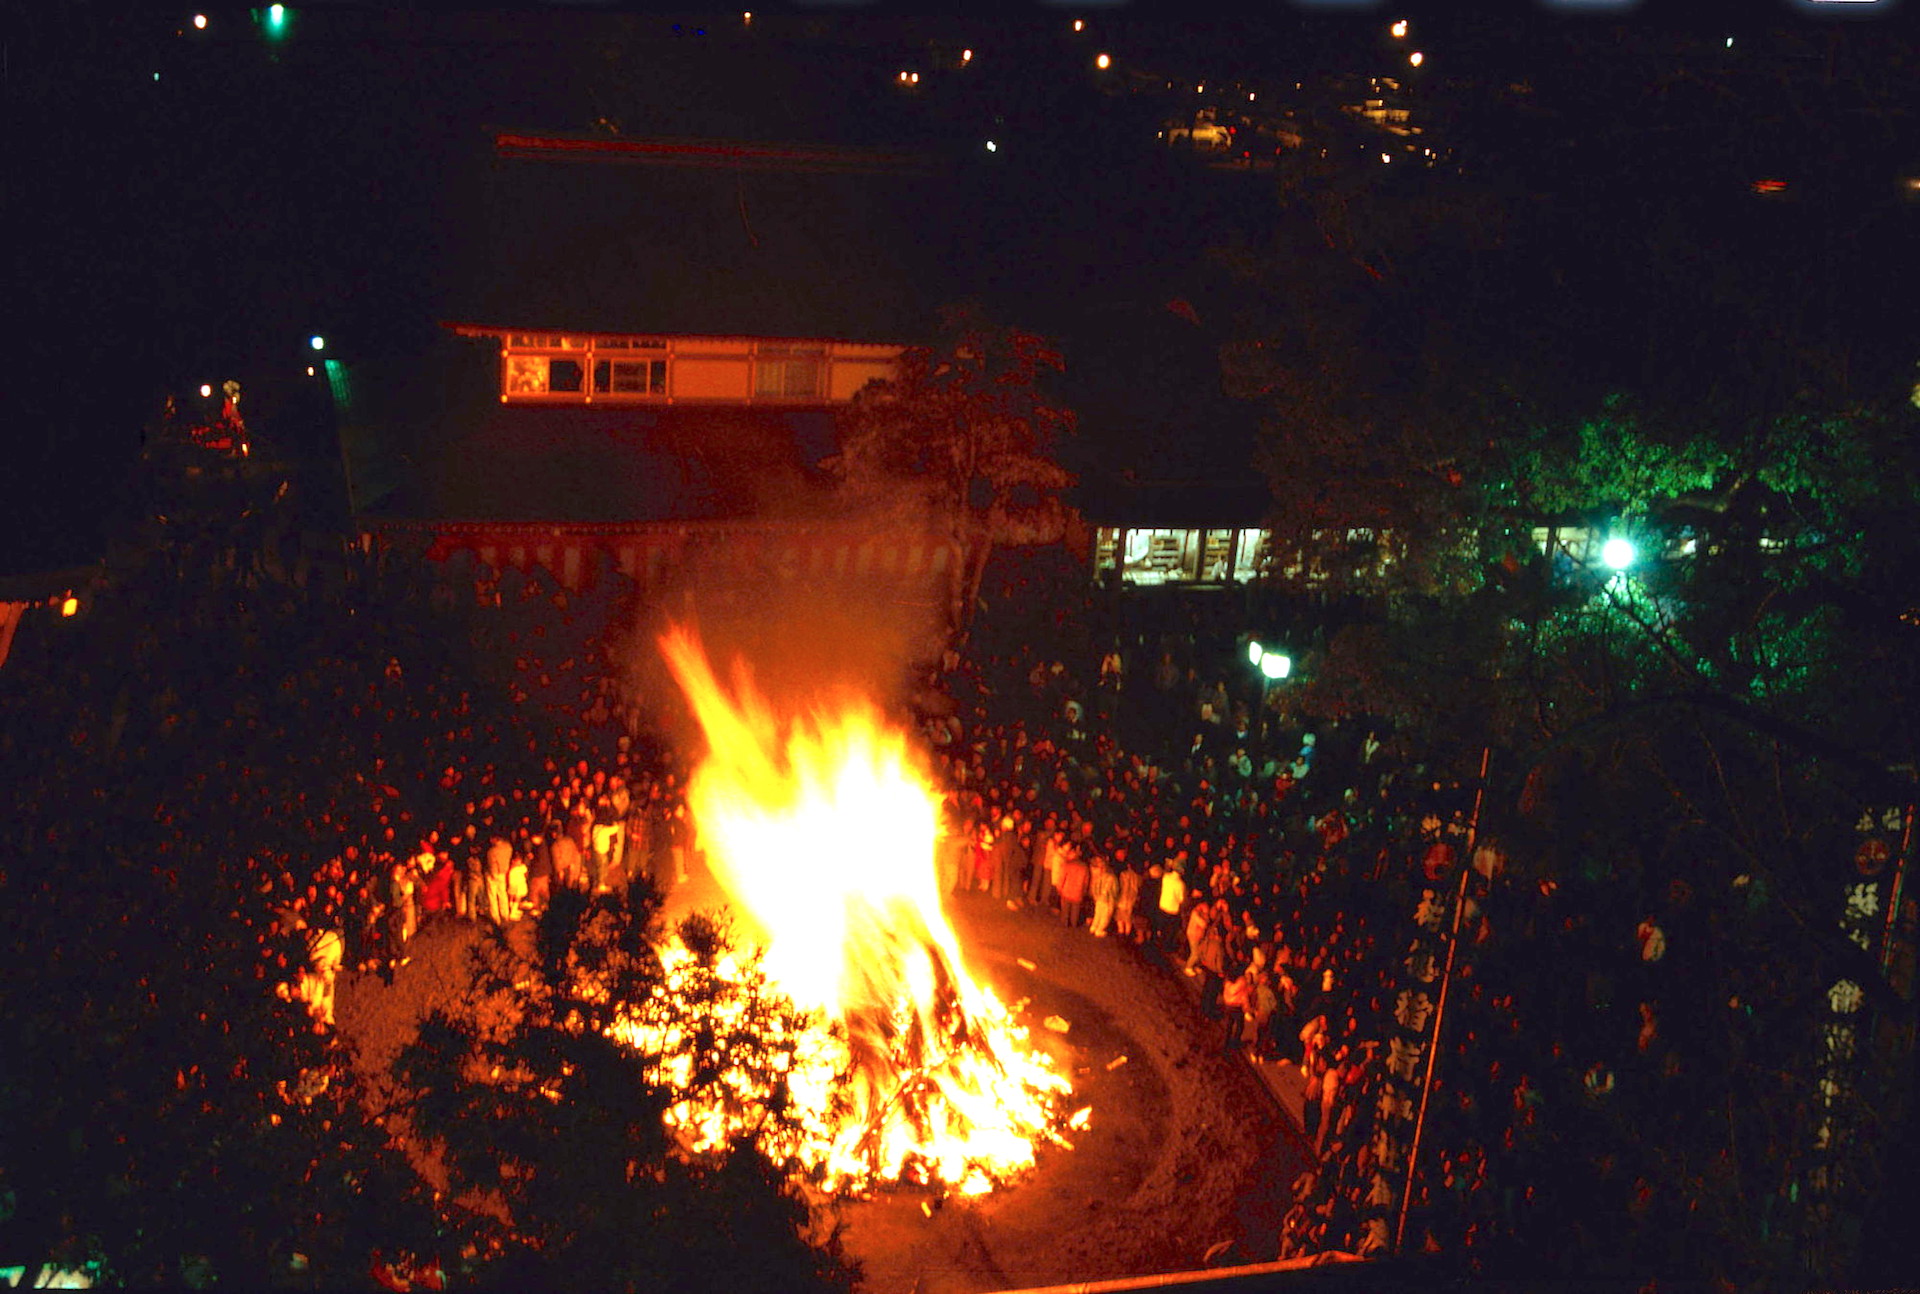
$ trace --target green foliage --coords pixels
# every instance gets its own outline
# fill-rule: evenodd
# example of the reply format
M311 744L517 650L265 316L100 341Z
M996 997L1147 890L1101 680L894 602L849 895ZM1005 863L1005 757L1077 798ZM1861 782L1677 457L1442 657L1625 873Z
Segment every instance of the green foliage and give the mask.
M1792 206L1753 197L1778 132L1820 129L1846 103L1872 136L1911 121L1888 95L1910 72L1910 49L1872 58L1837 31L1822 34L1818 59L1704 60L1634 33L1567 52L1581 69L1413 104L1461 166L1382 165L1329 119L1280 170L1272 236L1219 254L1249 293L1240 335L1221 357L1228 390L1262 403L1282 581L1303 592L1373 594L1293 690L1309 713L1385 716L1431 767L1465 775L1492 748L1485 823L1509 848L1516 874L1572 900L1516 954L1507 981L1555 998L1541 964L1602 965L1625 931L1588 932L1589 913L1623 903L1673 915L1680 972L1661 979L1662 1013L1687 1020L1670 1073L1643 1060L1634 1118L1584 1098L1574 1072L1550 1151L1596 1168L1554 1216L1578 1270L1720 1273L1740 1283L1805 1283L1774 1196L1805 1169L1824 988L1842 971L1891 1002L1879 973L1834 924L1847 825L1863 803L1907 803L1920 673L1912 571L1920 568L1920 424L1909 401L1912 335L1856 303L1885 297L1889 243L1855 239L1884 211L1796 173ZM1563 524L1629 532L1643 556L1625 576L1538 549L1531 531ZM1708 1104L1725 1144L1689 1159L1678 1133ZM1870 1181L1883 1143L1847 1146L1849 1172ZM1563 1021L1597 1009L1578 995L1534 1008Z
M823 1130L809 1126L797 1108L793 1086L803 1073L816 1082L844 1079L813 1051L827 1035L817 1018L800 1010L765 977L757 955L737 946L728 925L718 916L689 912L676 927L660 980L645 997L629 999L621 1020L647 1060L649 1079L672 1093L675 1117L668 1120L681 1146L737 1141L752 1147L784 1175L792 1178L813 1167L802 1146Z
M1542 519L1602 513L1644 517L1683 497L1713 490L1734 466L1734 456L1711 436L1659 434L1620 394L1608 395L1595 415L1567 428L1543 428L1511 446L1506 473L1488 490L1492 499L1515 514Z
M328 765L308 745L280 683L296 675L348 679L348 666L326 656L331 633L371 635L343 603L266 580L249 597L221 585L217 557L267 566L264 539L285 522L260 491L247 508L196 515L184 496L170 506L170 543L133 554L112 566L85 619L50 652L17 650L0 682L0 781L9 791L7 860L0 867L0 1005L9 1033L0 1053L0 1185L16 1203L0 1220L0 1250L26 1261L100 1262L108 1279L138 1285L180 1284L189 1269L244 1288L280 1281L296 1251L326 1280L362 1270L371 1247L427 1243L433 1229L414 1175L365 1111L365 1092L333 1035L317 1033L302 1004L275 995L306 958L303 940L275 904L288 898L246 854L296 789L328 795L361 770ZM222 478L206 490L223 499L258 487ZM298 849L319 849L285 822Z
M1228 355L1226 372L1273 407L1265 464L1276 494L1278 540L1304 554L1290 578L1314 588L1385 594L1338 634L1297 691L1309 713L1386 716L1432 769L1470 775L1482 746L1492 746L1494 775L1485 817L1529 881L1586 893L1590 909L1631 902L1667 912L1670 883L1713 897L1714 928L1688 934L1717 952L1662 980L1660 1011L1698 1026L1671 1044L1672 1072L1642 1064L1639 1126L1578 1103L1553 1120L1565 1150L1599 1146L1581 1208L1606 1199L1625 1222L1598 1229L1587 1247L1554 1241L1583 1270L1730 1272L1751 1283L1795 1273L1807 1219L1783 1207L1762 1227L1764 1200L1806 1170L1824 988L1842 973L1884 995L1885 980L1836 929L1834 872L1848 854L1842 830L1863 803L1910 799L1911 782L1886 770L1916 760L1912 735L1920 662L1913 633L1914 503L1920 496L1914 413L1902 400L1869 407L1800 394L1768 404L1724 370L1682 396L1656 382L1551 392L1522 366L1479 355L1449 374L1423 370L1405 332L1381 321L1394 308L1418 308L1410 285L1353 271L1336 238L1316 271L1287 266L1288 288L1343 276L1367 310L1298 292L1283 298L1298 317ZM1630 533L1643 557L1624 575L1540 553L1531 529L1569 524ZM1703 1155L1666 1153L1660 1102L1710 1094L1724 1106L1725 1146ZM1521 966L1572 955L1581 966L1605 962L1606 948L1566 950L1558 932L1514 953ZM1875 1146L1851 1145L1848 1171L1864 1184L1885 1166ZM1690 1201L1695 1214L1628 1198L1622 1178L1644 1182L1650 1200ZM1757 1147L1779 1148L1763 1183ZM1568 1006L1540 1001L1532 1013L1562 1017ZM1719 897L1763 894L1764 902L1727 905ZM1682 1227L1691 1239L1684 1255L1667 1240Z
M633 909L561 892L541 920L529 955L496 935L476 947L474 991L461 1003L433 1014L395 1065L413 1129L447 1171L450 1225L488 1260L478 1279L504 1289L569 1285L630 1289L795 1290L848 1288L853 1277L833 1246L810 1243L808 1207L755 1143L777 1143L788 1114L779 1078L792 1061L758 1031L759 1017L731 1009L729 980L713 974L677 977L670 993L650 924L655 904L645 895ZM669 1110L683 1102L726 1097L743 1068L775 1094L760 1104L758 1128L696 1152L670 1133ZM694 917L681 930L698 971L736 956L719 927ZM624 1042L637 1006L667 1053ZM761 1013L779 1010L762 994L752 1002Z
M1073 480L1052 456L1055 442L1074 431L1074 414L1050 401L1042 386L1048 374L1063 371L1063 359L1052 343L1029 331L993 325L975 311L955 308L942 319L946 336L937 347L911 349L902 356L899 377L868 385L841 414L838 425L839 453L830 463L851 502L957 527L968 523L989 526L996 542L1035 543L1056 540L1064 530L1065 514L1059 495Z

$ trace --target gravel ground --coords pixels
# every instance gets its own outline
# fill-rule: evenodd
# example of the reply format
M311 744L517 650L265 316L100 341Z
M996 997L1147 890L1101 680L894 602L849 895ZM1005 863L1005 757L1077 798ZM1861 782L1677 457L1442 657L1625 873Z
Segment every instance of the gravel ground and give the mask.
M1273 1259L1289 1186L1306 1160L1267 1089L1244 1064L1219 1053L1219 1026L1201 1018L1189 987L1148 952L1064 928L1054 919L969 893L951 901L950 910L972 970L1010 1004L1024 998L1034 1037L1074 1077L1074 1106L1091 1105L1091 1119L1070 1150L1045 1146L1034 1171L979 1200L935 1201L923 1191L905 1189L837 1208L848 1253L862 1262L870 1294L962 1294ZM338 989L338 1025L377 1084L429 1005L461 995L473 928L450 920L420 933L390 988L375 974L346 973ZM711 878L698 873L670 897L667 916L718 904ZM1070 1022L1065 1036L1040 1027L1053 1014Z
M1219 1054L1219 1028L1202 1019L1183 984L1118 939L1097 940L1033 912L1012 912L982 894L955 899L950 909L973 969L1009 1003L1030 996L1026 1017L1034 1024L1057 1014L1072 1026L1064 1037L1038 1027L1034 1034L1075 1076L1075 1105L1091 1104L1092 1120L1070 1151L1047 1148L1028 1176L978 1201L952 1200L927 1217L918 1191L842 1206L847 1249L863 1262L871 1294L958 1294L1189 1269L1206 1265L1208 1250L1225 1243L1214 1263L1272 1260L1289 1184L1305 1164L1266 1090L1244 1065Z

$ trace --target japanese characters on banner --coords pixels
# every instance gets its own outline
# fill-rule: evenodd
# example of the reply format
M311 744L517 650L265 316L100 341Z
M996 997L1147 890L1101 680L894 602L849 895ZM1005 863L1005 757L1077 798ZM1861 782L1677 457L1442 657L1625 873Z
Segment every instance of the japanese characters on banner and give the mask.
M1909 835L1906 808L1895 806L1864 809L1855 824L1852 866L1841 885L1838 924L1845 937L1876 962L1883 964L1883 941L1890 936L1889 906L1901 856ZM1817 1062L1819 1107L1813 1148L1823 1152L1843 1146L1854 1123L1854 1099L1861 1051L1869 1039L1865 989L1854 979L1843 975L1827 988L1828 1016L1822 1027ZM1830 1190L1839 1187L1829 1169L1816 1171L1814 1187Z
M1390 1215L1405 1186L1440 998L1448 942L1453 930L1453 902L1459 887L1467 830L1461 817L1445 823L1431 816L1422 823L1425 847L1414 863L1423 888L1412 913L1409 939L1402 959L1392 1004L1393 1028L1384 1060L1385 1080L1380 1091L1372 1149L1373 1173L1367 1198L1370 1213L1377 1206ZM1475 918L1482 909L1481 897L1497 866L1485 861L1468 873L1466 917Z

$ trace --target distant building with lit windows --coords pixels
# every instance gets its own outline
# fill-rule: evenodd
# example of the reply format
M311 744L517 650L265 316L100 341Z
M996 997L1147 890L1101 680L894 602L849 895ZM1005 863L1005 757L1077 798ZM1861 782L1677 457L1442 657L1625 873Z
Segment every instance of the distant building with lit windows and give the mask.
M1270 575L1271 534L1263 524L1270 496L1259 481L1122 483L1095 493L1088 501L1093 540L1092 574L1095 584L1107 588L1222 588L1255 583Z
M1033 217L996 162L807 144L500 134L451 242L457 249L432 356L355 377L355 407L343 422L344 472L363 543L407 543L460 567L541 567L573 586L609 567L650 594L692 569L733 571L739 584L851 577L893 584L902 601L945 600L961 616L967 559L952 531L878 530L843 517L820 465L836 452L834 416L870 382L890 376L907 348L932 342L941 307L982 298L995 318L1060 340L1068 362L1058 395L1090 433L1061 455L1081 483L1073 499L1087 524L1070 528L1072 558L1118 586L1244 587L1266 569L1265 488L1252 473L1222 488L1138 486L1134 469L1171 477L1232 472L1250 460L1256 411L1221 392L1210 302L1169 297L1156 257L1191 253L1150 235L1166 196L1157 184L1131 186L1078 212L1106 233L1100 243ZM1142 203L1130 237L1114 239L1111 197Z
M844 404L870 381L893 377L902 345L785 338L621 335L531 332L473 324L451 324L450 330L461 337L497 339L500 359L500 398L502 402L561 406L674 404L776 406Z
M964 565L950 536L855 523L838 515L818 464L835 452L833 414L873 380L891 378L906 347L934 318L913 268L878 247L912 245L930 196L921 159L894 152L805 145L503 134L460 250L452 318L427 364L385 379L386 409L367 396L344 432L349 485L362 544L423 546L429 558L477 571L540 567L570 588L614 571L642 592L663 590L689 570L744 586L850 578L893 586L901 599L939 603Z
M1270 531L1264 528L1211 528L1099 526L1095 531L1094 575L1097 582L1137 586L1246 584L1260 579L1268 573Z

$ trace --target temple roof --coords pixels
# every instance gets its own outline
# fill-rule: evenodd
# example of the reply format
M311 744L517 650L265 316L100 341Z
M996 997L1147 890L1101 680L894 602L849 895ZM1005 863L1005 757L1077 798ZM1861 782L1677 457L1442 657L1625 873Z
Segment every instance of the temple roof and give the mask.
M683 335L776 336L883 342L908 341L925 334L952 283L941 267L938 209L951 201L950 181L912 154L814 146L504 134L495 139L496 158L463 252L472 262L453 276L452 317L566 331L649 332Z

